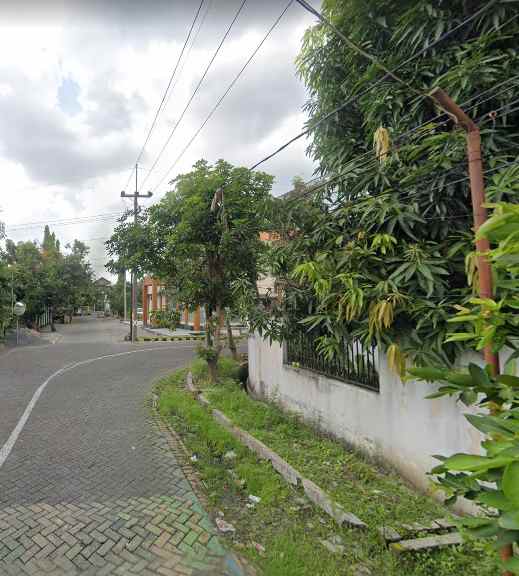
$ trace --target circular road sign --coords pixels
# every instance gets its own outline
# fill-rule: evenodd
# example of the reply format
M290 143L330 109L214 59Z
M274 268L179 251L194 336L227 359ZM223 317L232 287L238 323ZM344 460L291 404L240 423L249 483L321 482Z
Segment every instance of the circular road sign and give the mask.
M22 302L16 302L16 303L14 306L14 314L17 316L21 316L25 313L26 309L26 305Z

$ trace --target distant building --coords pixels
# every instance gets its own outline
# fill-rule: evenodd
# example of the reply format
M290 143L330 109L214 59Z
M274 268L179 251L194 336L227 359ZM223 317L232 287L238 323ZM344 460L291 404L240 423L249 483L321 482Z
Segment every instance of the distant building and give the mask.
M165 310L173 308L180 312L180 327L195 331L199 331L205 329L205 310L201 307L191 310L181 303L169 302L164 283L159 279L147 276L143 282L143 322L145 326L153 326L153 312L161 310Z
M110 293L112 286L111 281L103 277L101 277L94 281L94 286L96 291L96 295L94 307L94 312L98 311L102 311L106 314L110 314Z
M257 281L257 288L259 296L264 297L276 298L280 296L281 292L279 283L272 275L268 274L266 275L261 275ZM260 239L261 241L269 244L279 242L281 241L281 235L276 231L264 231L260 233Z

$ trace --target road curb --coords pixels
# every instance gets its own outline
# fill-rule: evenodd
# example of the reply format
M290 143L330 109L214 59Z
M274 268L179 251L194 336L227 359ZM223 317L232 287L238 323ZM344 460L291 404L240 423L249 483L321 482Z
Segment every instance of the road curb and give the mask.
M296 487L301 485L306 496L310 501L333 519L340 526L346 525L353 528L367 529L367 524L354 514L345 510L340 504L334 501L325 491L312 481L306 478L296 469L273 450L248 432L235 425L230 418L218 409L211 407L210 401L195 386L190 370L186 377L186 388L202 406L208 409L214 419L227 430L237 439L262 459L270 461L272 466L284 479L288 483Z
M206 496L202 479L194 467L190 463L191 454L183 442L179 435L161 415L154 397L153 400L148 401L149 407L158 430L166 436L169 447L174 454L182 471L191 485L194 493L203 506L214 525L216 516L210 513L211 506ZM229 553L225 559L226 565L230 571L227 576L258 576L258 572L247 560L242 557L238 557L235 553ZM153 394L160 396L158 386L155 386ZM215 528L214 534L220 536Z

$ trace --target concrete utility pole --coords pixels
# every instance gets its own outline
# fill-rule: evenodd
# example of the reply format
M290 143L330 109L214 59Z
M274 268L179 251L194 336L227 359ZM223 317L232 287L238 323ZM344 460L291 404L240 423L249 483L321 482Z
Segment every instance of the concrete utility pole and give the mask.
M126 323L127 319L127 296L126 291L127 287L126 274L126 270L124 270L123 275L123 298L124 316L124 320Z
M132 279L131 286L132 290L131 297L131 308L130 331L130 338L132 342L136 342L137 336L137 276L135 270L132 270ZM138 220L138 198L150 198L153 192L149 191L142 195L138 193L138 163L135 164L135 192L132 194L128 194L124 191L121 192L121 198L133 198L134 202L134 225L137 226Z

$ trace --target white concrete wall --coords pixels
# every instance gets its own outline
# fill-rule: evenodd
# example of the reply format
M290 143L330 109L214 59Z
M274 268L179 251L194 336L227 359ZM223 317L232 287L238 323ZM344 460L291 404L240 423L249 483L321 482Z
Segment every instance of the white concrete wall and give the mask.
M450 398L428 400L424 398L438 387L434 384L412 381L403 382L388 367L384 354L379 356L380 393L376 393L341 381L331 379L308 370L292 368L283 364L283 348L277 343L269 344L257 335L249 338L249 374L250 386L254 394L277 402L287 409L301 414L324 430L373 455L380 457L398 469L400 473L421 489L428 490L431 485L426 473L439 462L432 458L433 454L449 455L458 452L479 452L480 435L466 420L462 414L470 409Z

